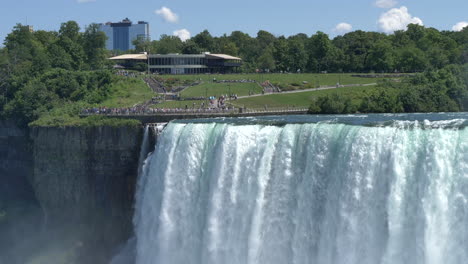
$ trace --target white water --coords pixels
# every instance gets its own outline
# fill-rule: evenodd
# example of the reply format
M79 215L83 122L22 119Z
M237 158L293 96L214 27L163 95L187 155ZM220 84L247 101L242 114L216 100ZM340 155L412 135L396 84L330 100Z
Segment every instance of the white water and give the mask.
M136 251L137 264L264 264L306 263L331 264L460 264L468 262L468 128L459 129L454 124L444 130L444 121L413 123L398 121L391 126L381 127L369 127L338 124L292 124L281 127L275 126L212 124L169 124L160 137L155 152L148 158L139 182L135 215Z

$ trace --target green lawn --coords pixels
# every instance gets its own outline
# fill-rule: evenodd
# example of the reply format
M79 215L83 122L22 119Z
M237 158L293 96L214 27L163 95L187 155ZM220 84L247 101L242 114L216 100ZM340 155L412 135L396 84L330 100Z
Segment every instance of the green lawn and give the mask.
M199 108L200 107L202 103L207 102L204 100L185 100L183 101L167 101L157 104L152 105L151 107L158 108L185 108L186 106L189 108L191 108L195 106L195 108Z
M181 80L201 80L207 82L212 82L215 77L218 80L235 80L248 79L260 82L268 80L273 83L278 83L284 85L297 84L301 84L305 81L314 86L321 85L335 85L338 81L342 84L364 84L378 82L376 81L382 78L371 78L351 77L352 74L283 74L276 73L272 74L227 74L223 75L215 74L185 75L161 75L158 77L167 78L177 78Z
M371 86L363 87L357 86L359 87L348 87L335 89L305 92L284 94L276 94L261 96L240 99L232 101L232 104L237 107L258 108L262 108L266 105L271 108L274 107L309 107L313 100L318 97L321 96L334 93L338 93L343 95L350 96L355 103L359 104L361 100L366 94L371 92L376 89L376 86ZM199 107L205 100L189 100L187 101L167 101L160 104L153 105L153 107L164 108L185 108L186 104L190 109L195 102L195 107Z
M110 97L98 105L109 107L130 107L136 104L151 100L151 98L155 96L155 93L148 87L144 81L138 78L122 78L112 85Z
M233 94L237 94L238 96L249 95L249 91L255 94L259 94L262 92L262 88L256 83L222 83L204 82L202 84L190 87L181 92L181 97L188 98L193 97L197 97L214 96L219 97L220 95Z
M304 92L300 93L280 94L274 94L270 95L247 98L239 99L233 102L239 106L244 106L248 108L262 108L266 105L269 107L284 107L288 106L301 107L309 107L315 98L328 94L337 93L348 96L351 96L352 100L358 103L365 95L375 89L375 86L369 86L367 87L350 87L326 90Z

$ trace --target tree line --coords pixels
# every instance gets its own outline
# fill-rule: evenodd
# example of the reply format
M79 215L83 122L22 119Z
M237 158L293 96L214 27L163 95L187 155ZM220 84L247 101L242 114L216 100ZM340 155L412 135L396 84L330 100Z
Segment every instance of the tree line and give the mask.
M107 97L113 78L110 69L110 65L107 59L110 54L105 48L106 35L99 30L99 25L91 24L82 32L76 22L70 21L61 24L59 31L46 31L40 30L31 32L29 27L19 24L15 26L10 34L4 39L4 47L0 49L0 118L12 118L21 124L25 124L36 119L42 114L57 106L72 102L82 101L89 103L98 103Z
M310 36L302 33L287 37L283 36L276 36L261 29L254 38L240 31L235 31L228 35L214 37L206 30L183 42L177 36L162 35L159 40L150 41L141 39L134 42L136 48L135 52L147 52L159 54L177 53L196 54L206 51L214 53L222 53L241 57L244 61L242 72L253 72L257 70L273 72L309 72L313 73L328 72L370 72L381 73L404 72L419 72L431 69L440 69L451 64L463 64L468 62L468 27L459 32L449 31L441 31L415 24L409 24L406 30L397 31L391 35L375 32L367 32L359 30L331 39L328 35L322 32L318 32Z
M390 80L386 80L382 82L374 89L370 89L369 92L357 100L351 96L347 96L336 93L315 98L311 104L309 109L309 113L314 114L338 114L361 113L403 113L426 112L449 112L468 111L468 64L463 65L449 65L437 70L430 70L410 77L404 78L398 82Z

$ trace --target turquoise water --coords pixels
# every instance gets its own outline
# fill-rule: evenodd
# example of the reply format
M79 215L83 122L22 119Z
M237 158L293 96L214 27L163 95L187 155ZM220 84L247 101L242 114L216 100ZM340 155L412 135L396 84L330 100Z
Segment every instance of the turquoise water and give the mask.
M170 123L159 138L155 151L147 158L140 175L135 215L136 257L138 264L161 263L226 263L266 263L374 264L379 263L464 264L468 258L468 130L468 113L453 114L369 115L335 116L300 116L180 121Z

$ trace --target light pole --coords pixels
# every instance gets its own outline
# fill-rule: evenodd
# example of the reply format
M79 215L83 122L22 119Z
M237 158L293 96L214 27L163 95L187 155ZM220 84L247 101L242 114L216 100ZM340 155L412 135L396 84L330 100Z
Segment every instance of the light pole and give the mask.
M150 57L148 51L146 55L147 55L147 73L149 77L150 74Z

